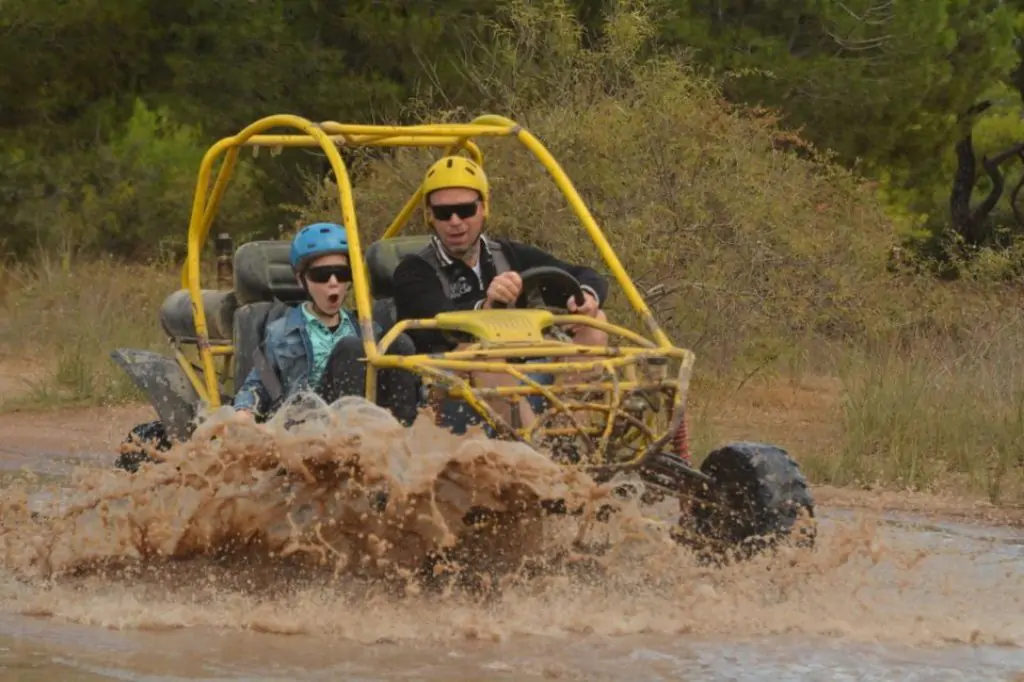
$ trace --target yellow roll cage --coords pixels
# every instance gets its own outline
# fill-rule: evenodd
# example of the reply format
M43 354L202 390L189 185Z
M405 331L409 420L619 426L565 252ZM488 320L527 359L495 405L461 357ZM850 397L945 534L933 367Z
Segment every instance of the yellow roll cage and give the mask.
M179 354L179 361L202 400L215 409L221 402L214 362L215 356L233 357L233 345L211 345L201 287L201 255L215 215L236 165L241 148L320 147L329 162L337 182L343 223L348 230L353 292L367 360L367 399L376 399L376 370L401 366L457 388L450 395L462 397L483 414L493 414L477 400L488 395L539 393L557 402L557 395L500 358L538 358L546 356L603 356L583 363L615 370L643 358L677 359L689 368L693 361L692 352L674 346L660 327L595 220L564 171L538 139L516 122L498 115L483 115L466 124L433 124L400 126L343 124L331 121L316 123L296 115L282 114L261 118L236 134L213 143L201 162L191 213L186 258L181 279L192 300L202 380ZM446 155L465 151L483 165L483 155L473 138L514 137L531 151L549 173L569 203L651 338L615 324L577 315L559 315L543 310L487 310L440 314L432 320L401 320L375 344L372 329L371 294L351 182L337 146L444 147ZM400 333L414 328L459 330L474 333L484 343L439 355L392 356L383 352ZM547 341L538 332L552 324L578 324L596 327L636 344L597 348ZM473 388L450 373L470 370L506 372L518 378L522 385L485 390ZM380 239L389 239L398 235L422 201L422 187L407 201ZM580 371L580 363L544 362L529 365L532 372ZM223 162L211 187L212 168L223 155ZM268 134L276 128L291 128L298 133ZM684 397L681 390L675 398L677 408ZM607 428L602 439L607 442Z

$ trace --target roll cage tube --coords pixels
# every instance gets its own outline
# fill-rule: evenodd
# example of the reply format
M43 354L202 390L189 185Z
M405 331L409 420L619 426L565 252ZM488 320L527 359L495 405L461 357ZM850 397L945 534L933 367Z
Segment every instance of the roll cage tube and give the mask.
M669 349L673 346L656 321L593 217L563 170L537 138L510 119L494 115L484 115L467 124L432 124L401 126L344 124L328 121L318 124L299 116L281 113L257 120L233 136L223 138L210 147L201 162L190 216L186 261L183 267L182 282L191 297L204 382L196 387L201 399L214 408L221 406L213 356L233 353L233 346L211 346L200 284L200 258L214 218L236 165L241 147L320 147L329 162L337 183L343 222L349 234L350 260L353 276L353 291L368 364L367 397L373 401L376 391L376 368L400 364L398 359L381 353L374 341L369 283L349 175L337 146L381 146L442 147L450 154L465 150L482 166L484 157L472 137L515 137L532 152L553 178L601 254L602 258L660 348ZM422 189L418 187L381 238L388 239L399 233L421 202ZM265 134L275 128L292 128L303 134ZM214 164L223 155L223 161L210 190Z

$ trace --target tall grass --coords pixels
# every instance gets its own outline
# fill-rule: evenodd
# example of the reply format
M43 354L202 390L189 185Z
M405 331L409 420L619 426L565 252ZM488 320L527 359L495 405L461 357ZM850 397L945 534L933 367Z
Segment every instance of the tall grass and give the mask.
M989 320L981 320L971 337L957 342L950 338L921 337L910 342L873 348L849 350L838 362L846 393L842 396L843 442L839 457L819 465L818 478L838 484L888 484L914 489L931 489L954 485L984 492L993 503L1009 499L1024 502L1024 317L1016 309L1008 307Z
M164 297L179 286L177 273L166 267L151 265L132 265L107 261L75 262L41 253L31 261L5 269L0 280L0 346L12 360L42 360L50 371L40 379L31 382L28 392L0 397L0 407L48 406L86 403L111 404L139 398L136 389L127 377L110 359L109 353L117 347L156 349L167 347L158 322L158 309Z

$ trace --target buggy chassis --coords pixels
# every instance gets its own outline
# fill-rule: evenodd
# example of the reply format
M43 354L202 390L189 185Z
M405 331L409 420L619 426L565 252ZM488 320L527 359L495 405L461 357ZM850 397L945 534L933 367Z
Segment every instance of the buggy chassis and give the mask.
M214 409L230 401L236 382L244 378L268 320L303 296L287 264L288 242L274 240L245 243L232 253L233 287L206 289L201 281L202 257L217 211L243 148L320 148L329 163L339 192L341 217L349 235L353 295L366 355L366 399L375 401L379 370L397 368L417 373L424 385L423 398L432 405L458 403L472 419L490 426L495 437L525 442L568 466L580 466L599 483L624 474L638 474L648 491L647 500L678 496L683 513L681 523L696 523L698 534L737 544L759 537L788 535L801 513L813 514L813 502L797 466L783 449L758 443L732 443L710 453L699 470L691 464L685 402L695 358L692 351L672 345L567 175L538 139L511 119L487 114L470 123L398 126L316 123L295 115L268 116L213 144L202 160L192 207L181 289L166 300L159 316L173 348L172 356L120 348L111 355L148 396L160 419L135 428L133 439L155 438L164 447L188 437L202 408ZM465 153L484 166L478 139L513 137L529 150L558 186L639 320L639 329L545 307L448 312L429 319L395 321L389 279L402 256L423 249L427 236L399 236L422 202L421 187L409 198L379 240L364 246L350 179L338 147L435 147L447 154ZM472 336L469 347L440 354L395 355L384 352L399 335L411 329L432 329ZM488 404L488 399L516 396L540 398L545 406L531 429L505 422ZM597 327L609 335L608 347L583 346L549 332L561 324ZM472 385L468 372L510 373L519 384L487 389ZM587 375L587 381L540 382L538 375ZM385 329L379 338L372 333L375 320ZM136 467L123 456L123 468Z

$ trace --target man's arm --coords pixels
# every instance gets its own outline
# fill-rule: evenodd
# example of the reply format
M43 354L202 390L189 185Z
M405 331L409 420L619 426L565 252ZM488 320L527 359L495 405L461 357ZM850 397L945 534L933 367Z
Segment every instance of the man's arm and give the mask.
M582 289L592 294L597 300L599 305L604 303L608 295L609 287L608 281L594 269L587 266L570 264L539 248L518 242L507 242L512 249L520 271L524 271L532 267L547 266L557 267L570 273L579 281Z
M472 300L457 304L446 296L437 274L427 262L416 256L408 256L399 263L392 277L392 288L397 320L412 319L430 319L439 313L460 310L471 310L479 306L483 299L476 301ZM441 332L422 330L409 330L408 333L415 343L419 352L435 352L451 349L453 345Z

